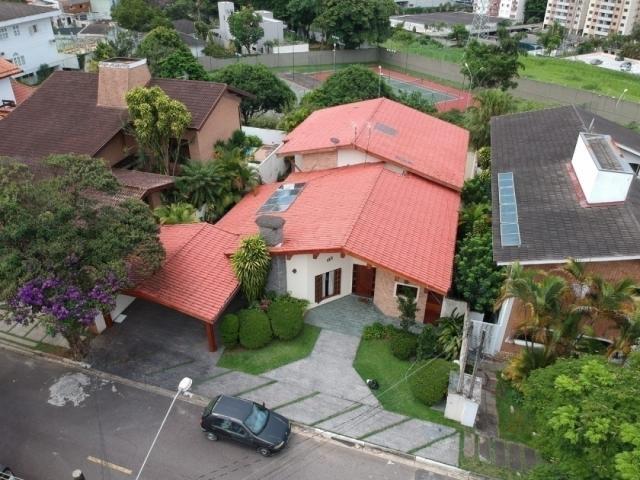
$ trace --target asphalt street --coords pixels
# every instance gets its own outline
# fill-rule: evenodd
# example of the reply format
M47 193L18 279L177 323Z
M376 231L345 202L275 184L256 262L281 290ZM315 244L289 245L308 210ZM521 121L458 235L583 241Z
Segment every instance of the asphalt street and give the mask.
M0 349L0 464L8 464L19 477L25 480L63 480L71 478L71 472L78 468L83 471L87 480L130 480L134 479L170 402L169 397L143 389L100 378L91 372ZM198 427L202 408L183 401L177 401L140 479L168 480L305 479L313 480L336 479L439 479L444 478L416 468L314 436L294 434L287 449L280 454L269 458L263 458L252 449L229 442L209 442Z

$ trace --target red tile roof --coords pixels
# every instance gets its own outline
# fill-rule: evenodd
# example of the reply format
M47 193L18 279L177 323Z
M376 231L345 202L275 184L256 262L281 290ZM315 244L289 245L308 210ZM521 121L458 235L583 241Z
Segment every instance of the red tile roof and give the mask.
M34 94L38 87L26 85L11 78L11 84L12 88L16 101L16 105L20 105L26 100Z
M304 173L294 173L288 177L286 183L305 183L303 190L287 211L275 214L287 220L284 226L284 240L281 246L272 248L272 253L309 253L325 251L341 251L392 271L412 281L442 293L447 293L451 283L460 197L457 192L413 175L401 175L388 170L381 164L368 164ZM255 221L258 210L280 184L259 186L254 195L249 194L215 225L222 229L240 235L254 234L258 231Z
M5 59L0 57L0 79L10 77L17 74L21 73L23 71L13 63Z
M288 135L279 154L284 155L351 147L371 154L419 175L457 190L461 189L463 183L469 136L466 130L390 100L381 98L338 106L316 111Z
M131 290L132 295L158 303L209 323L214 323L227 304L233 297L239 286L226 253L235 249L239 238L235 235L224 231L216 226L205 223L161 226L160 240L166 251L166 259L164 264L158 271Z

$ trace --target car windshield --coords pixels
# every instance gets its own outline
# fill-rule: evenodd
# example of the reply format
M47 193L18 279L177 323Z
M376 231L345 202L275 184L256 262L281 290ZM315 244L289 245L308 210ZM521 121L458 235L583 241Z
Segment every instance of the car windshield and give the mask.
M259 434L264 428L267 422L269 415L269 411L255 404L254 404L251 412L245 420L244 422L248 429L254 434Z

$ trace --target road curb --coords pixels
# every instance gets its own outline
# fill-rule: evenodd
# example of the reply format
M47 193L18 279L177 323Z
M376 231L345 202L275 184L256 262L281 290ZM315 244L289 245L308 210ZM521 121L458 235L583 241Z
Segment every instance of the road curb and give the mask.
M384 457L390 460L417 468L427 467L432 471L458 480L487 480L488 477L478 475L453 466L361 440L354 439L349 437L318 428L292 421L293 431L307 437L320 437L348 448L353 448ZM0 341L0 348L29 357L35 357L80 371L84 371L95 377L171 398L175 395L175 391L147 384L108 373L92 368L90 364L19 346ZM198 394L189 393L188 395L181 396L179 400L196 406L205 407L211 400Z

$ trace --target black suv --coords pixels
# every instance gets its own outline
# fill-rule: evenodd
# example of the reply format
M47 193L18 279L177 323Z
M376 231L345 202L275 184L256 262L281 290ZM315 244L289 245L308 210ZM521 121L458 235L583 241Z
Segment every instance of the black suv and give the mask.
M268 456L275 452L282 450L288 442L291 430L290 421L281 415L271 411L264 406L251 401L224 395L220 395L212 400L205 409L202 415L201 426L209 440L215 441L221 438L228 438L253 447L263 456Z

